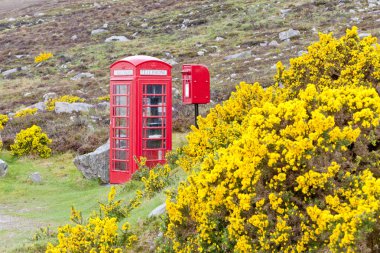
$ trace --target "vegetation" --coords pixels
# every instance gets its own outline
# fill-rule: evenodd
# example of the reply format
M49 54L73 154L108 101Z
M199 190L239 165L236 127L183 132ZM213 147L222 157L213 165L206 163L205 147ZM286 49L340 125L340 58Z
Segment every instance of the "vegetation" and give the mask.
M46 103L46 110L50 111L54 111L56 102L63 102L70 103L83 102L86 100L77 96L67 95L65 95L57 98L55 98L49 99Z
M48 60L49 59L53 57L53 54L50 52L45 52L41 53L37 56L35 57L34 62L37 63L43 62Z
M166 235L166 248L162 247L163 251L186 252L202 251L213 252L250 252L254 251L317 252L328 250L334 252L373 252L379 243L380 192L378 134L380 119L379 95L373 87L380 83L378 61L380 54L379 47L374 38L359 39L357 32L354 28L338 41L330 35L321 35L321 40L308 48L312 51L294 60L289 70L279 68L280 76L286 81L284 90L275 86L264 90L257 84L251 86L243 83L236 93L226 102L211 112L188 137L190 143L183 148L179 165L192 172L189 177L167 201L168 217ZM328 53L335 44L345 45L343 57L347 66L337 64L341 69L326 73L317 66L330 66L337 55ZM357 73L368 73L361 77L356 77ZM359 54L361 64L355 62ZM313 52L318 47L318 54Z
M33 155L38 155L42 158L47 158L51 156L51 149L47 146L52 143L52 140L48 138L46 134L42 132L42 130L39 126L33 125L32 127L22 130L17 134L13 145L11 145L11 151L14 156Z
M24 117L29 115L33 115L37 113L38 109L36 108L26 108L21 110L20 110L16 112L14 116L15 118Z

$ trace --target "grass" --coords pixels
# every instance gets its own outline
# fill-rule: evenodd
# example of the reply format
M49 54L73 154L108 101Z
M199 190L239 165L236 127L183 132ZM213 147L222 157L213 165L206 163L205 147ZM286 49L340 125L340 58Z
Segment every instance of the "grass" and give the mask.
M69 222L70 211L71 205L83 212L84 217L88 217L90 213L98 208L98 201L105 201L110 185L99 185L96 180L85 180L72 163L73 155L69 153L54 156L48 159L35 159L27 158L15 159L7 152L1 152L0 158L9 164L8 175L0 179L0 242L0 252L34 252L30 249L34 243L30 240L40 227L51 226L54 230L59 226ZM151 199L145 199L140 207L132 212L128 220L134 225L147 218L148 214L165 200L165 193L159 193ZM121 192L120 197L126 200L132 198L137 188L141 188L141 182L134 181L118 187L119 191L123 188L127 189ZM185 133L174 133L173 138L173 150L185 143ZM42 183L32 183L28 176L35 172L39 172L42 178ZM47 240L42 240L39 244L45 245Z

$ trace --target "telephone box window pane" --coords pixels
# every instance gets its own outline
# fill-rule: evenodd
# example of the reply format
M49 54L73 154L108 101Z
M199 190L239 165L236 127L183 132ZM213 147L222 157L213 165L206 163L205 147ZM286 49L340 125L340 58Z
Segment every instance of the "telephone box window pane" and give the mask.
M124 150L115 150L114 153L114 159L119 160L128 160L128 152Z
M129 137L128 134L128 133L127 129L115 129L115 137L118 138L125 138Z
M129 111L128 108L124 107L116 107L115 110L115 116L129 116L129 113L128 115Z
M126 94L130 93L128 91L128 86L126 85L115 85L114 88L114 94Z
M159 138L163 137L163 129L146 129L145 132L144 137L147 138Z
M151 85L146 85L145 88L146 88L144 92L146 94L163 94L164 85L153 85L149 84Z
M161 139L157 140L151 139L153 140L146 140L146 148L153 149L161 148L162 146L162 141Z
M114 169L117 170L122 171L126 171L127 169L127 164L126 162L116 161L114 163Z
M150 160L161 160L165 159L165 155L163 154L165 154L164 150L147 150L143 151L143 156L147 158L148 162Z
M124 118L115 118L115 127L127 127L127 120Z
M146 127L161 127L163 126L162 121L162 119L160 118L147 118L144 125Z
M128 140L115 140L115 147L113 148L122 149L127 149L129 148L129 144Z
M115 105L125 105L123 106L127 105L128 101L129 102L127 98L127 96L116 96L115 99Z

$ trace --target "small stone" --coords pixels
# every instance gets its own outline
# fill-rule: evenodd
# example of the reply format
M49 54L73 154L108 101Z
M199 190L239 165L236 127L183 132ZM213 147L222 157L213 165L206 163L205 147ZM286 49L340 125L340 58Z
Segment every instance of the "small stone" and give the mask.
M161 215L165 213L166 211L166 203L164 203L162 204L153 210L148 216L149 218L152 217L156 217Z
M283 41L291 38L300 36L300 31L292 29L291 27L289 30L282 32L279 33L279 39Z
M245 51L243 52L231 55L229 55L225 57L224 56L224 60L240 59L250 57L252 56L252 52L250 51Z
M309 52L302 50L297 53L298 56L303 56L301 55L305 54Z
M28 92L24 94L23 97L27 97L25 98L30 97L32 96L32 93L30 92Z
M37 108L38 111L46 111L46 104L43 102L39 102L37 103L32 105L27 107L28 108L32 108L30 109Z
M276 64L273 65L269 68L273 70L277 69L277 68Z
M369 33L361 33L357 36L359 36L360 39L361 37L361 39L365 37L371 36L371 34Z
M109 42L126 42L130 40L124 36L112 36L108 38L104 41L108 43Z
M259 45L262 47L266 47L268 44L268 43L266 40L265 42L261 42Z
M216 37L215 41L218 42L222 41L225 39L222 37L218 37L220 36Z
M77 81L83 78L94 78L94 74L86 72L84 73L80 73L71 78L71 80L76 81Z
M75 41L76 39L77 41L78 37L77 35L73 35L71 38L71 40Z
M0 159L0 177L4 177L7 173L8 169L8 166L6 162Z
M38 184L42 183L42 178L39 172L36 172L32 173L29 177L29 178L33 183L37 183Z
M236 75L238 74L234 73L229 76L233 79L234 79L238 76Z
M101 8L102 7L99 3L95 2L94 5L95 8Z
M53 99L58 97L58 96L57 94L53 92L48 92L50 93L45 93L47 94L43 95L44 102L46 102L50 99Z
M272 40L268 45L272 47L278 47L279 45L279 44L276 40Z
M96 29L91 31L91 35L96 35L107 32L107 30L103 29Z
M103 24L103 28L106 29L108 28L108 23L104 23L106 24Z
M199 56L204 56L205 52L203 51L198 51L197 54Z

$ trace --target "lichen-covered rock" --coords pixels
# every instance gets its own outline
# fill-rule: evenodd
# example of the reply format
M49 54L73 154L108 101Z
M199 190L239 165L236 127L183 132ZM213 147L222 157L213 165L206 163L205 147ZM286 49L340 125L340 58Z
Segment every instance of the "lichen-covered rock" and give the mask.
M74 159L74 163L77 168L81 171L85 178L90 179L95 179L99 178L103 183L109 183L109 141L103 145L98 148L93 152L83 155L78 156Z
M8 167L7 163L0 159L0 177L4 177L7 173L8 169Z

